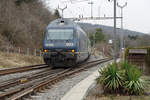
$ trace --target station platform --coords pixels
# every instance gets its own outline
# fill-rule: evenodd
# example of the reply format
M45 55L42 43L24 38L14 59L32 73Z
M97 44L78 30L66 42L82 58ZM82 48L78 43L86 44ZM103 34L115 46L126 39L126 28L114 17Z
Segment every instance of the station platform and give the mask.
M98 70L94 72L86 78L73 87L73 88L64 95L65 96L60 99L62 100L83 100L83 99L86 95L87 91L92 84L94 83L96 78L99 74Z
M96 71L95 71L90 75L86 78L77 84L70 90L60 99L63 100L83 100L86 96L88 92L88 91L93 84L94 84L95 80L99 75L99 73L97 69ZM103 64L105 65L102 67L106 66L105 67L109 64L113 62L111 61ZM121 59L117 59L117 62L121 61L119 60Z

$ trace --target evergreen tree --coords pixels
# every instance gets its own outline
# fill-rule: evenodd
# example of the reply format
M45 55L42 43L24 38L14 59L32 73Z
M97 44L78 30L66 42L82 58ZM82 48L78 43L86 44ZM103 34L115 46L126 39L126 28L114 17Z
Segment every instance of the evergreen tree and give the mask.
M59 9L56 9L54 15L59 18L60 18L60 14L58 10Z
M101 28L97 28L99 29L96 29L96 33L91 33L89 34L89 38L91 42L92 47L95 39L96 44L97 42L101 42L105 40L105 34L104 36L103 32ZM94 36L95 34L95 38L94 40Z
M104 36L103 32L101 28L97 28L99 29L96 29L95 38L96 42L99 42L104 41L105 37L105 34Z

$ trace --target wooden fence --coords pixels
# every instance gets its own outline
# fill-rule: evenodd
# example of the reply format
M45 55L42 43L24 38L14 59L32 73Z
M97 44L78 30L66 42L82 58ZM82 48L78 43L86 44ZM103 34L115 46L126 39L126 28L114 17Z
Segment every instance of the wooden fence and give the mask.
M0 47L0 51L3 52L12 53L16 53L25 55L38 56L42 56L42 51L40 49L34 48L27 48L13 47Z

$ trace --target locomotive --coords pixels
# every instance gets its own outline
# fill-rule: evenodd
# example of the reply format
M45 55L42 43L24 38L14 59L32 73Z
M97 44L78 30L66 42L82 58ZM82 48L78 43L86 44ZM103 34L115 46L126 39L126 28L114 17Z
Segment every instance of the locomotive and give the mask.
M83 32L83 30L78 24L73 21L69 19L64 18L60 18L53 21L46 27L46 30L44 34L43 47L43 58L45 63L51 66L67 66L74 65L78 63L80 63L84 61L89 58L91 52L91 48L90 43L88 36L84 30Z

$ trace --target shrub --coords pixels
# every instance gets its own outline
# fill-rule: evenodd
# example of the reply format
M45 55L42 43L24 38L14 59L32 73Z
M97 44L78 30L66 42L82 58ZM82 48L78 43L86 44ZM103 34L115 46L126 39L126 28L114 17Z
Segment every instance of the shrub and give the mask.
M107 67L103 68L100 69L99 72L100 75L96 80L98 84L102 84L103 88L104 86L104 91L109 93L111 93L109 92L114 93L118 92L119 93L123 93L124 90L125 94L134 94L138 95L144 92L145 87L147 86L147 82L143 79L141 78L142 74L141 70L135 66L131 64L129 64L126 62L121 62L119 65L118 63L119 67L117 67L113 64L109 64Z
M121 62L120 65L121 69L126 71L127 70L130 68L130 63L129 65L127 61L123 61L125 62Z
M122 71L119 70L114 64L110 64L109 66L108 64L108 67L100 69L99 71L100 75L96 80L97 80L97 83L101 83L104 87L104 91L115 92L119 91L122 86L123 82L123 76L121 75L123 75Z
M126 93L133 94L139 94L143 93L145 88L147 85L146 86L146 81L145 80L141 78L142 74L141 70L136 67L132 65L128 68L130 69L126 69L126 73L125 80L123 87L126 89L124 90L128 92Z

